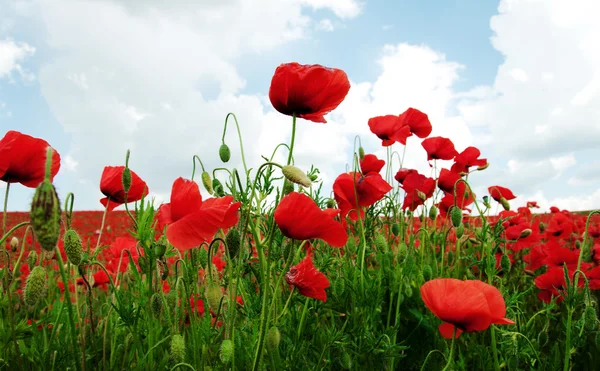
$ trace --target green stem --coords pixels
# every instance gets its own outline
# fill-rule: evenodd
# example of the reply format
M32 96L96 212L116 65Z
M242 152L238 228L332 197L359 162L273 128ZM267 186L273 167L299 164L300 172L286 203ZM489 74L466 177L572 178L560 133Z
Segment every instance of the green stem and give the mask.
M104 211L99 234L97 242L96 249L98 249L100 245L101 239L105 224L107 214L109 205L110 203L110 197L108 197L107 200L106 206Z
M248 173L248 169L246 163L244 151L243 147L241 131L240 130L238 121L236 116L234 113L230 112L231 113L228 113L225 119L224 129L222 139L223 144L224 142L226 131L228 120L228 119L231 115L234 119L239 139L240 148L242 159L243 164L246 176Z
M290 165L292 160L295 140L296 126L296 115L295 113L293 114L292 131L291 140L289 148L290 148L288 156L287 165Z
M496 340L495 328L493 324L490 329L492 348L493 355L494 369L495 371L499 371L500 369L499 364L497 347Z
M456 334L456 327L455 327L453 332L453 336L451 342L451 346L449 355L447 360L447 364L446 365L442 371L445 371L449 369L453 362L453 355L455 342Z
M569 370L571 350L571 336L572 318L573 310L569 305L567 317L566 334L564 361L564 364L563 371L567 371Z
M10 183L8 181L6 184L5 196L4 200L3 215L3 221L2 234L4 235L6 231L7 211L8 196L9 196Z

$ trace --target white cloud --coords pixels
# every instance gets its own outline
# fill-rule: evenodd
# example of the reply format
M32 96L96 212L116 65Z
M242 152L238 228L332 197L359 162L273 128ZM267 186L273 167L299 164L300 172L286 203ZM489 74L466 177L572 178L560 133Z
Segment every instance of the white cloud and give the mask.
M16 73L22 77L26 81L30 81L34 79L34 75L27 71L22 64L25 60L33 55L36 49L32 46L23 42L16 42L10 39L6 39L4 40L0 40L0 79L5 78L11 78L14 73Z
M319 21L320 22L316 25L316 29L321 31L330 32L334 31L334 26L331 20L329 19L323 19Z
M301 3L306 4L311 6L315 9L320 9L327 8L333 11L335 15L343 19L346 18L353 18L357 16L361 13L362 9L362 1L350 0L300 0Z
M558 157L551 157L549 160L554 170L561 172L572 166L576 165L577 162L574 153L570 153L570 154L564 156Z
M67 169L66 170L74 172L76 170L79 163L70 155L68 155L64 157L61 162L63 167Z

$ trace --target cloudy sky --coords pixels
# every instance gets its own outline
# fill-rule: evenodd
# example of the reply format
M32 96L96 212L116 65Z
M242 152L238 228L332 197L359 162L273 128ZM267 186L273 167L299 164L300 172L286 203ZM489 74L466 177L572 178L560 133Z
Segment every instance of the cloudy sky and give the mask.
M597 20L600 4L597 0L397 0L152 0L141 2L130 0L1 0L0 5L0 136L12 129L45 139L62 154L62 167L54 182L63 198L69 190L76 194L76 209L101 209L99 181L104 165L123 165L126 149L132 149L130 165L147 183L158 202L168 199L173 180L180 176L191 177L192 156L197 153L209 169L220 165L217 153L225 114L235 112L239 120L250 165L258 165L261 155L269 156L276 144L290 139L291 119L274 111L267 96L274 69L283 62L317 63L346 70L352 85L348 98L329 117L326 125L299 120L295 164L308 168L313 164L321 170L325 188L330 192L332 180L350 164L354 137L359 135L367 152L384 155L378 139L368 130L367 121L372 116L401 113L410 106L428 113L433 125L433 134L451 138L459 151L471 145L477 146L492 166L469 177L479 196L490 185L506 186L520 196L512 205L521 206L528 200L536 200L546 211L550 205L573 210L600 208L600 24ZM425 154L417 137L409 138L405 165L428 171ZM12 187L8 210L27 210L33 190L19 185ZM226 136L232 151L232 165L242 168L234 130Z

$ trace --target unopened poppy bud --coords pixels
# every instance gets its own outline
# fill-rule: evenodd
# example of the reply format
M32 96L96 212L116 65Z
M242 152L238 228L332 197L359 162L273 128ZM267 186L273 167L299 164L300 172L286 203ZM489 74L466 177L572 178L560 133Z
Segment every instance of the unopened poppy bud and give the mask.
M225 238L226 245L231 258L235 258L238 254L240 249L241 239L241 234L237 228L231 228L228 232Z
M151 302L150 302L153 315L157 318L159 318L161 314L163 305L162 294L158 293L154 293L151 298Z
M434 206L432 206L429 210L429 217L431 220L435 220L437 216L438 212L437 208Z
M170 356L174 363L179 363L184 362L186 351L184 338L180 334L176 334L171 337Z
M29 269L32 270L35 266L36 265L38 260L38 256L35 250L32 250L28 255L27 260Z
M293 183L286 179L285 179L282 191L283 194L286 195L294 191L294 187Z
M489 203L489 197L487 195L482 197L483 203L486 208L490 208L492 206Z
M546 228L546 224L542 222L540 222L539 225L539 229L542 234L544 232Z
M221 361L225 364L229 364L231 361L234 355L234 345L233 341L229 339L224 339L221 345L220 352L220 357Z
M412 297L413 293L413 289L409 282L405 282L404 288L404 292L407 298L408 297Z
M417 195L420 200L424 202L425 200L426 202L427 198L426 194L419 190L417 190Z
M378 234L375 238L375 246L377 251L380 252L387 252L388 250L388 244L387 240L384 235L380 234Z
M16 237L12 237L10 241L10 246L12 251L15 252L18 246L19 242L18 238Z
M37 239L44 250L49 251L53 251L59 238L60 230L60 221L61 213L59 200L54 185L48 180L44 180L36 189L33 199L30 213L31 225Z
M82 242L78 234L74 230L70 229L64 234L63 240L64 244L64 249L69 261L74 265L77 266L81 263L82 253L83 248L82 246Z
M531 235L532 231L532 230L528 228L523 230L522 230L519 237L522 239L529 237Z
M596 311L592 305L587 305L584 312L584 325L586 330L591 331L595 330L597 323L597 318Z
M478 167L477 168L478 171L482 171L488 168L490 164L488 161L485 165L482 165Z
M280 343L281 337L280 332L277 326L274 326L269 329L266 338L267 349L270 351L275 351L278 347Z
M332 209L334 209L336 206L335 200L333 199L328 199L327 202L327 208Z
M455 206L452 206L450 210L450 214L452 225L456 228L462 224L462 211L459 207Z
M401 231L400 230L400 225L398 223L394 223L393 225L392 223L392 233L394 236L398 236L399 235Z
M502 270L506 273L510 272L511 268L511 263L509 258L507 255L503 254L501 258L501 266Z
M224 143L220 146L219 151L219 156L222 162L227 163L230 159L230 155L231 155L229 147Z
M456 228L456 237L460 239L463 237L464 233L464 226L465 225L461 224Z
M122 174L122 181L123 189L125 193L128 193L131 187L132 179L131 172L129 168L125 167Z
M363 160L365 156L365 152L363 147L361 145L358 150L359 155L359 159L362 160Z
M348 352L344 350L341 355L340 360L340 364L344 370L351 370L353 367L353 362L351 357L348 353Z
M509 211L510 209L510 205L507 199L503 197L501 199L500 197L500 202L503 207L506 211Z
M35 306L44 293L46 288L46 272L44 268L40 266L36 266L30 273L26 281L25 288L23 292L23 299L25 304L31 307Z
M225 195L224 188L221 182L216 178L215 177L212 181L212 187L214 191L215 194L219 197L224 197Z
M216 313L217 313L223 297L223 294L220 286L214 283L210 283L205 290L205 295L210 308Z
M312 182L304 172L300 169L294 166L290 165L285 165L287 166L283 166L282 171L286 179L293 183L301 185L306 188L310 186Z
M201 176L202 182L204 186L208 193L212 195L213 193L212 184L212 180L209 173L205 171L201 173Z
M176 290L171 290L166 296L166 303L170 311L173 312L175 309L177 302L177 294Z
M426 282L432 279L433 275L433 272L431 266L427 264L428 265L424 265L423 270L423 278L425 282Z

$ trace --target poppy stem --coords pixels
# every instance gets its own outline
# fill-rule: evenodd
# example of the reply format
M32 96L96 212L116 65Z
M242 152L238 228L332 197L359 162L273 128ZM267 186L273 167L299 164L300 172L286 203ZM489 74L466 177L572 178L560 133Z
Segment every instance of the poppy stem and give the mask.
M108 197L101 224L101 226L97 242L96 248L97 250L100 245L101 239L105 224L107 214L110 202L110 197Z
M245 157L242 140L242 136L240 130L238 121L236 115L231 112L226 115L223 134L222 138L222 142L224 143L228 119L231 115L234 119L239 139L241 155L244 168L246 176L248 173L248 169L246 163Z
M8 198L9 194L10 184L9 182L6 182L6 186L4 202L3 211L3 219L2 234L3 236L6 232L7 211L7 206Z
M495 371L499 371L500 369L499 365L497 348L496 339L495 329L494 325L491 325L490 331L491 337L492 349L493 355L494 369Z
M288 156L287 165L290 165L292 160L294 145L295 141L296 125L296 115L295 113L293 114L292 129L291 140L289 148L289 152Z
M451 366L453 362L453 355L455 342L456 334L456 327L454 327L453 331L453 335L452 337L450 351L449 355L447 359L447 363L443 370L441 371L445 371L448 370Z

